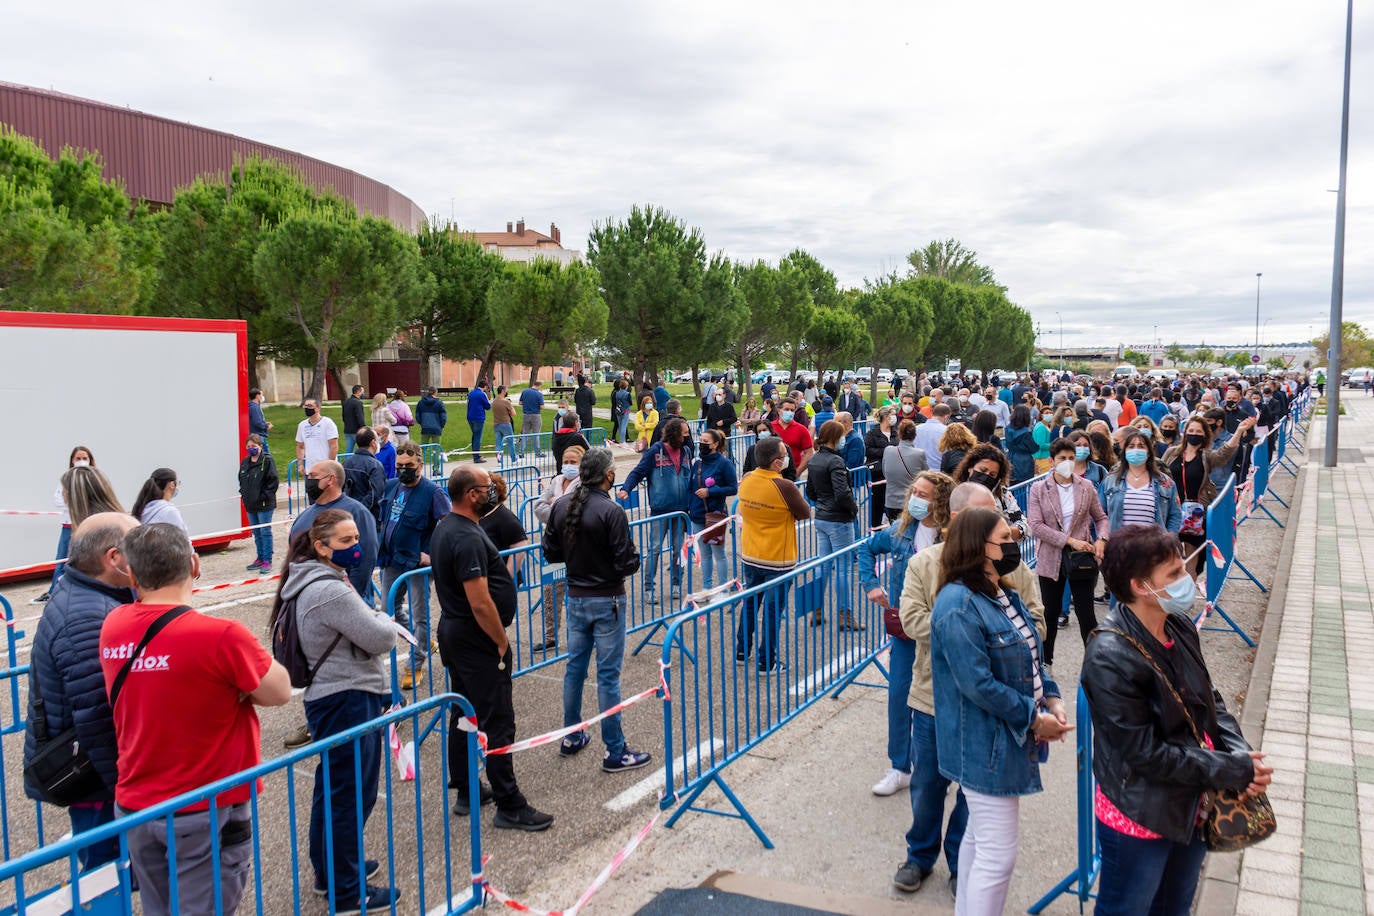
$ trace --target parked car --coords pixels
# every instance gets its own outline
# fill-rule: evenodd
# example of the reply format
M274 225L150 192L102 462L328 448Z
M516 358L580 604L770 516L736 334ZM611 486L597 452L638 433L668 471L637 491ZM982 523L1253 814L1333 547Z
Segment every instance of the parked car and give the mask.
M1368 367L1360 367L1349 370L1345 377L1345 387L1361 389L1372 379L1374 379L1374 368Z
M1133 378L1139 374L1138 369L1132 365L1121 365L1112 370L1112 378Z

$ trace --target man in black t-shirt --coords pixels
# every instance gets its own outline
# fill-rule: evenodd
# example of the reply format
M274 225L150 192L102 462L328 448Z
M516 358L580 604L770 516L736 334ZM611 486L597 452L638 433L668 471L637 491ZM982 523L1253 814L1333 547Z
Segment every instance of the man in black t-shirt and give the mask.
M498 499L488 472L479 466L462 465L452 473L447 487L453 511L438 523L429 543L435 589L442 609L438 632L441 657L450 675L453 690L469 699L492 748L513 743L516 734L511 681L514 662L505 628L513 622L517 604L516 591L511 574L490 539L481 528L478 521ZM480 804L494 799L497 810L492 824L499 828L539 831L550 827L553 817L530 806L516 783L511 754L489 756L486 767L491 790L482 789ZM473 801L468 796L468 746L457 715L450 722L449 766L451 783L457 793L456 815L468 815Z

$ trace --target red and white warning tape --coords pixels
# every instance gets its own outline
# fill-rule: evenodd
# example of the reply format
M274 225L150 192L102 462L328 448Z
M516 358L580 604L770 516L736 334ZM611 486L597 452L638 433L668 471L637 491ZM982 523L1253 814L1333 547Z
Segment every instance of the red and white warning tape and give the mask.
M275 581L281 578L281 573L256 577L213 585L196 587L192 589L193 593L209 592L231 588Z
M698 532L685 535L680 553L683 566L691 562L700 567L701 561L698 544L701 539L719 529L727 530L734 525L742 524L742 517L737 514L727 516Z
M663 814L661 806L651 818L613 857L583 892L570 908L558 910L541 910L512 898L497 888L482 875L474 876L474 883L480 882L485 891L492 899L511 910L536 916L576 916L598 891L602 889L610 878L633 853L653 829ZM489 857L483 861L484 868Z
M62 514L61 510L32 510L10 509L0 509L0 516L59 516Z
M550 744L572 734L583 730L644 700L656 695L666 699L669 695L666 675L669 665L660 661L660 679L658 684L630 697L590 718L579 723L496 748L489 748L486 733L480 730L476 717L464 717L458 725L462 730L476 732L480 749L484 756L505 755Z

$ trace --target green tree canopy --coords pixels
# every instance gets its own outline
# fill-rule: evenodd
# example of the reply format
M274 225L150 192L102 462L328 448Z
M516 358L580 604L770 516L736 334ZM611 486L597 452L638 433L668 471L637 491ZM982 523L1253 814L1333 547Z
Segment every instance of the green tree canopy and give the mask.
M1034 352L1035 340L1033 321L1026 310L1010 302L999 287L985 286L972 290L972 297L981 327L970 348L964 352L962 362L965 368L975 368L986 374L990 369L1024 366Z
M1342 347L1338 367L1328 365L1328 373L1333 375L1351 368L1368 366L1374 363L1374 343L1363 326L1355 322L1346 321L1342 325ZM1318 354L1318 360L1322 363L1328 362L1328 350L1330 346L1330 336L1329 332L1316 337L1312 343Z
M1173 342L1166 347L1165 355L1172 366L1177 366L1185 362L1187 355L1183 347L1177 342Z
M552 364L581 345L589 343L606 332L608 309L601 297L594 269L576 262L565 265L551 259L539 258L527 263L509 262L489 287L487 303L492 326L503 329L504 351L509 358L530 367L530 385L534 383L542 366Z
M914 362L926 349L935 326L934 313L930 302L924 298L914 278L902 278L894 274L867 283L854 300L854 309L864 322L872 343L872 365L874 369L870 383L870 403L877 403L877 369L881 367L896 367Z
M459 361L475 356L480 360L479 377L492 377L493 363L500 353L503 338L494 331L487 307L487 295L492 282L500 275L506 263L498 253L487 250L470 235L454 231L452 226L427 223L418 232L417 243L425 285L421 296L402 320L409 329L411 342L421 355L421 385L433 384L428 375L431 358L437 353Z
M600 277L602 296L608 307L606 346L630 365L636 391L646 376L656 373L707 330L687 319L698 314L707 259L701 234L658 207L634 207L625 220L594 223L588 242L588 261Z
M915 294L929 304L933 314L934 329L917 358L921 368L942 367L946 360L963 358L965 354L978 349L987 324L985 308L976 307L979 300L973 288L934 275L915 276L907 280Z
M942 241L935 240L909 254L907 259L915 275L940 278L951 282L968 286L998 286L994 273L989 267L978 262L976 252L968 249L955 239L950 238Z
M396 332L402 314L409 313L425 291L416 241L384 220L316 209L290 215L268 233L258 247L253 262L255 279L270 309L269 321L274 345L291 364L314 369L306 397L320 397L326 374L365 359Z
M103 179L99 156L64 149L54 162L35 142L0 124L0 308L14 310L101 313L135 312L154 287L156 236L148 231L146 209L133 210L121 186Z
M823 377L826 368L841 368L851 361L865 356L872 351L872 341L864 321L854 312L840 306L816 307L806 334L806 348L818 377Z

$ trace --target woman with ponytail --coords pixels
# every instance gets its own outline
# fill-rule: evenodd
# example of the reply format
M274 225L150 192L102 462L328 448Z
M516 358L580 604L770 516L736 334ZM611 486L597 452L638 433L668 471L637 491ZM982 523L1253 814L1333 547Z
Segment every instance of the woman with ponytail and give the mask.
M303 696L310 733L316 742L380 716L391 697L387 657L395 642L396 630L390 618L368 606L353 588L345 574L362 560L358 528L349 512L328 508L315 514L310 526L292 540L270 617L269 630L282 613L294 613L301 649L314 675ZM394 888L366 886L365 880L381 868L376 860L358 861L358 822L365 824L375 804L382 756L382 733L378 731L344 743L328 752L330 779L326 785L320 768L316 772L309 829L309 856L315 873L314 892L333 897L333 909L356 911L363 900L369 910L387 908L398 896ZM332 854L332 888L327 883L325 830L330 830ZM329 821L325 821L325 792L330 802ZM355 764L360 770L360 783L354 784Z

